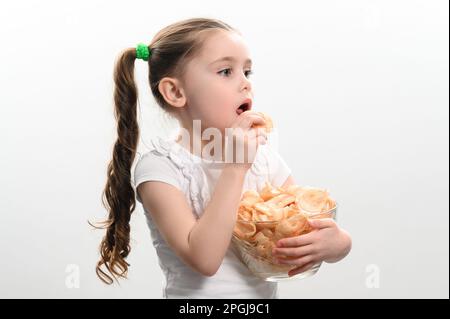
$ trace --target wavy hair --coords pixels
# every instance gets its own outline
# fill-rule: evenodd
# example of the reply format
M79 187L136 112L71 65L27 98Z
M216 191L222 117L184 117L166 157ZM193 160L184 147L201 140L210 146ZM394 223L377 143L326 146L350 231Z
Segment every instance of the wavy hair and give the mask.
M139 137L139 128L137 118L137 107L138 93L134 78L134 65L136 58L136 48L128 48L121 53L115 63L114 76L114 112L117 123L117 139L113 148L112 158L107 167L107 178L102 197L102 202L109 214L107 220L103 222L103 226L98 228L106 229L106 233L100 244L100 259L95 267L97 275L105 284L111 284L119 278L126 278L129 264L126 260L130 252L130 217L136 206L135 193L131 180L131 168L135 158ZM220 20L204 18L194 18L181 21L170 25L159 31L148 46L151 51L151 56L148 61L149 73L149 82L152 93L159 106L170 113L171 109L161 94L158 88L161 79L168 76L175 77L183 75L183 68L191 57L195 55L201 47L207 31L219 29L230 31L237 31Z

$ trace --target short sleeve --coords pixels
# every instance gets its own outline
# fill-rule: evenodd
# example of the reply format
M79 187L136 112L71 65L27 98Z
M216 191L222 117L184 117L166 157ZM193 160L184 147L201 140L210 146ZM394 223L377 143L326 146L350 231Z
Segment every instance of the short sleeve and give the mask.
M272 185L276 187L282 186L287 179L291 174L292 172L287 164L276 150L268 144L266 144L267 148L266 150L268 165L269 175L269 179Z
M166 183L172 185L181 190L182 190L182 182L181 173L170 159L164 156L159 155L149 152L143 155L139 160L136 165L134 172L134 183L136 191L137 188L141 183L149 181L158 181ZM137 191L136 192L138 201L142 203L142 201Z

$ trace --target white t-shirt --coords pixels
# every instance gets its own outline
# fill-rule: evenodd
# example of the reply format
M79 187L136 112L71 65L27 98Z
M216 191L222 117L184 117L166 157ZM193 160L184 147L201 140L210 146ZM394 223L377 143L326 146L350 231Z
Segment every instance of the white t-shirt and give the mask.
M144 208L153 243L159 259L159 264L165 276L163 291L163 298L278 298L277 283L265 281L253 275L240 260L234 246L231 244L218 271L214 276L208 277L194 271L179 258L163 239L152 219L151 214ZM157 137L151 140L153 148L139 159L135 167L134 178L135 189L142 183L148 181L161 181L174 186L183 192L196 218L200 217L210 198L221 172L221 168L211 161L204 160L194 155L173 140ZM251 189L260 191L267 180L274 186L281 186L292 172L277 152L275 152L269 144L259 146L254 162L246 174L242 191ZM137 199L142 205L142 200L137 193Z

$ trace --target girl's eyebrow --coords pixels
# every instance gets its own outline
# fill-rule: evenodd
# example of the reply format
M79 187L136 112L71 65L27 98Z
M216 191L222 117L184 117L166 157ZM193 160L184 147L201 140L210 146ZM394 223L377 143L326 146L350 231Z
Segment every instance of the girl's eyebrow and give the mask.
M237 59L231 56L228 56L217 59L209 64L211 65L215 63L224 61L233 62L237 61ZM247 57L244 64L247 64L252 65L252 60L248 58Z

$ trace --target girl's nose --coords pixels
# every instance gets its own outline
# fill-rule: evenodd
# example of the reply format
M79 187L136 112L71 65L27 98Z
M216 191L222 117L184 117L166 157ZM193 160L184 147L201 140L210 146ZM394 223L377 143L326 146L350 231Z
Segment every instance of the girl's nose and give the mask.
M251 82L245 75L244 73L242 76L243 79L241 85L241 91L245 90L250 91L252 90L252 86Z

